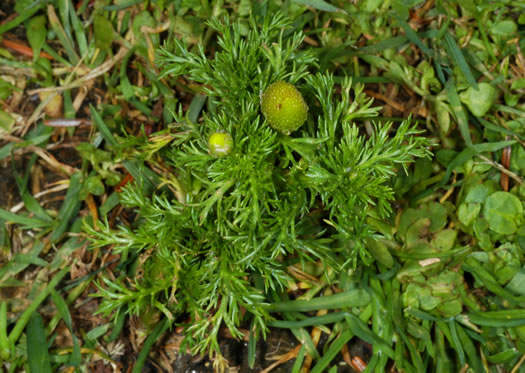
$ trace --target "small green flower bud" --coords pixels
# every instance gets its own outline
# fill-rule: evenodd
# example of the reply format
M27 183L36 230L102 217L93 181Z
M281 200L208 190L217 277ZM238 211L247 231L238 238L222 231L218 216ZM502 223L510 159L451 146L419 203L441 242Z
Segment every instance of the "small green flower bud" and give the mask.
M272 128L287 135L301 127L307 118L308 107L299 91L292 84L282 81L278 81L267 88L261 95L261 111Z
M219 131L220 132L215 132L209 137L208 144L209 152L212 156L219 157L223 157L231 153L234 143L231 135L227 132Z

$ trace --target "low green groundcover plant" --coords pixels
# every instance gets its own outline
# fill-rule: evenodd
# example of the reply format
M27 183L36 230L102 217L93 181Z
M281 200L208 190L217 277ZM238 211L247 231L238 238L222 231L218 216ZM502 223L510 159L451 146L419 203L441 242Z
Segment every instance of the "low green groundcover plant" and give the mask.
M155 320L162 314L170 321L184 324L185 344L195 351L221 357L217 337L221 327L226 326L234 337L242 338L241 327L249 326L254 335L265 335L270 318L267 293L285 291L290 280L287 267L295 263L321 262L326 271L347 271L358 266L391 259L388 252L368 251L369 244L381 236L371 222L389 216L394 195L391 177L405 170L415 158L428 156L428 141L409 119L398 124L373 122L379 110L363 92L363 86L346 79L338 86L330 74L316 73L316 59L310 50L299 50L304 34L292 31L289 20L278 15L258 22L252 20L249 28L227 21L212 21L211 26L217 31L219 48L213 56L206 55L202 47L191 48L177 40L161 49L157 59L163 80L171 84L182 76L199 86L203 95L193 101L197 105L207 99L199 121L192 103L186 113L181 106L174 115L177 121L148 139L130 138L120 140L121 156L140 161L154 159L167 170L157 188L152 191L139 181L126 186L120 195L122 204L137 211L136 221L130 226L122 225L112 230L106 221L99 231L87 227L95 246L112 245L112 251L139 263L133 276L99 284L102 300L100 312L115 315L124 312ZM273 122L279 122L278 113L263 114L260 103L266 89L278 81L300 101L299 119L291 119L294 129L274 130L265 116L270 115ZM140 151L126 149L130 142ZM282 106L289 103L287 96L282 98Z

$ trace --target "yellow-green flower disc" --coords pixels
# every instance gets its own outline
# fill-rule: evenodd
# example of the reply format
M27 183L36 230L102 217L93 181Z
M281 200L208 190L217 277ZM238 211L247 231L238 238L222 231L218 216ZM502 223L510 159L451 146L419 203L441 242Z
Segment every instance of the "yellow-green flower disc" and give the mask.
M289 134L300 128L306 120L307 117L308 107L301 94L292 84L282 81L278 81L267 88L263 93L261 97L261 109L263 114L270 125L274 129L285 134Z
M218 157L223 157L231 153L234 144L232 137L228 132L222 132L218 131L220 132L215 132L209 137L208 144L209 153L213 156Z

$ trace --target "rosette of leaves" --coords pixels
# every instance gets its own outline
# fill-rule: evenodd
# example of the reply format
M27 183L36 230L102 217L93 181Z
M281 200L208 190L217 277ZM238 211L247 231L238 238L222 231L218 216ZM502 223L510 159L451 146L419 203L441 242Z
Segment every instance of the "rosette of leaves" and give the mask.
M441 317L452 317L461 313L463 305L461 298L459 287L464 286L462 274L447 269L427 278L422 275L414 276L411 281L407 286L403 294L403 302L405 307L409 307L413 309L420 309L431 313Z
M371 106L372 100L363 93L363 86L352 84L351 79L344 79L340 86L336 86L332 75L316 73L316 58L306 49L301 49L303 33L293 29L289 20L279 15L258 21L252 20L250 31L244 32L239 25L216 20L210 23L219 36L217 52L211 57L200 47L191 52L183 42L176 40L159 51L158 62L162 69L161 77L169 84L182 76L200 86L208 101L199 121L179 108L175 123L157 136L171 138L162 145L143 143L134 154L135 161L156 159L171 170L163 185L149 195L138 183L126 187L121 194L121 203L137 212L136 224L112 229L105 223L98 232L91 230L93 246L112 245L112 250L127 257L138 257L140 263L162 263L161 279L151 279L151 268L148 264L147 276L121 279L100 285L101 311L106 314L122 310L135 314L153 307L171 320L190 320L185 326L185 343L196 352L208 352L221 359L217 337L220 327L225 325L234 337L242 337L241 326L249 326L253 336L264 334L270 317L267 308L268 294L285 290L289 280L287 266L299 262L322 261L327 268L340 271L362 259L369 263L374 261L364 242L379 235L367 222L367 216L386 217L391 211L390 201L395 198L390 179L416 158L428 155L427 142L416 127L407 120L396 126L391 123L372 125L373 133L367 134L355 120L376 117L379 108ZM260 93L273 83L281 80L293 84L301 93L310 108L306 123L291 136L275 132L260 113ZM223 131L231 135L233 146L227 156L217 157L209 153L208 140L211 134Z

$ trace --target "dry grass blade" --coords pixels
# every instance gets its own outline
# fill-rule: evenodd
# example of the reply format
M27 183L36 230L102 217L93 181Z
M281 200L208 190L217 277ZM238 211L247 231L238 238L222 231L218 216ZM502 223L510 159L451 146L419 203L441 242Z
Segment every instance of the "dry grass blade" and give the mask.
M68 90L75 88L81 87L97 77L101 76L113 68L129 51L127 47L122 46L116 55L111 58L96 68L92 70L87 74L76 80L68 84L66 84L60 87L56 87L42 88L29 91L29 94L33 94L43 92L60 92Z
M302 346L300 345L299 345L287 353L283 355L280 356L277 361L276 361L269 366L260 372L263 373L268 373L270 372L278 366L283 364L287 362L292 359L296 358Z

